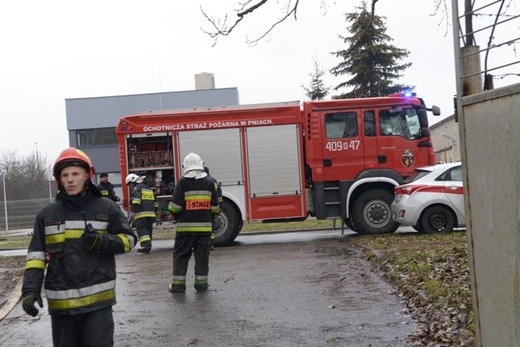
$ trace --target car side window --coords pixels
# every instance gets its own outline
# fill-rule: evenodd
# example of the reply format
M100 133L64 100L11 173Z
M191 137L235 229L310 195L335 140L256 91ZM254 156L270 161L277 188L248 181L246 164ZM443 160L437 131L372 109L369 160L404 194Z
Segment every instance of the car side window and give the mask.
M451 176L451 180L454 181L462 181L462 171L460 166L453 168L450 172Z
M460 166L452 168L446 171L437 178L436 181L462 181L462 175L461 166Z

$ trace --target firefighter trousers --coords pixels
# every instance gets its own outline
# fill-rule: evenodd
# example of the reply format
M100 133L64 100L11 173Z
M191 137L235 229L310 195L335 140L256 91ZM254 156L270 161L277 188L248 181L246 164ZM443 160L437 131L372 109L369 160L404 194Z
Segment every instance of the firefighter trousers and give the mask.
M209 258L211 241L209 232L207 235L200 236L198 235L194 235L176 234L173 251L173 275L175 279L177 279L179 284L185 284L185 279L189 262L193 251L195 260L194 275L195 273L195 282L201 284L207 284L207 278L209 270Z
M51 320L53 343L53 347L84 346L93 346L106 347L114 345L113 337L114 335L114 322L112 312L112 305L98 310L86 313L74 315L51 315Z
M153 231L153 226L154 218L148 217L140 218L134 220L133 225L136 228L140 245L143 247L148 247L151 243Z

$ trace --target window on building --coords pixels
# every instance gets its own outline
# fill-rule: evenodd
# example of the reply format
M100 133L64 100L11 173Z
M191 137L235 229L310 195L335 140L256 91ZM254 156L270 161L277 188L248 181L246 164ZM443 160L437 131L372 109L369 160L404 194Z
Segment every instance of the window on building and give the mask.
M357 116L355 112L344 112L342 113L336 113L326 114L325 116L326 134L327 138L349 138L358 136L357 127Z
M114 126L109 128L85 129L75 131L76 135L77 145L79 148L112 145L117 145L117 139Z

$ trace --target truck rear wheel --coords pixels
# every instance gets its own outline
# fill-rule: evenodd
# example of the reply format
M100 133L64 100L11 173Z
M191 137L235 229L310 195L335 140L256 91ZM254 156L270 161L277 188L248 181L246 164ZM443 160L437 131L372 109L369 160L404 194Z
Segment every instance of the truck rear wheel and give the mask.
M363 234L377 234L392 233L396 231L400 224L392 221L391 216L391 204L394 198L392 193L382 189L372 189L364 192L354 201L352 211L352 221L358 233Z
M213 233L214 239L213 244L217 247L227 246L231 244L235 239L238 235L241 229L242 224L242 220L237 211L232 204L227 201L223 201L220 205L220 214L215 217L214 224Z

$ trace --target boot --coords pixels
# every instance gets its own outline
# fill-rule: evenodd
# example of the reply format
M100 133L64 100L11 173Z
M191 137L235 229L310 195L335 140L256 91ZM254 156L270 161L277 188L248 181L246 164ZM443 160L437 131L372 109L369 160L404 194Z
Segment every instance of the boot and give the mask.
M184 285L176 285L170 284L169 283L168 288L171 293L184 293L186 288L186 286Z
M197 292L203 292L207 291L208 287L208 285L206 284L195 284L194 287L195 288Z
M141 244L141 249L140 247L137 251L139 252L146 253L146 254L150 252L152 247L151 241L149 240L145 241L144 240Z

